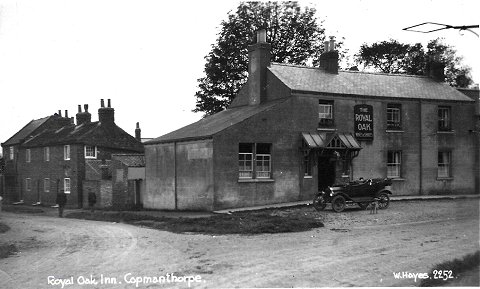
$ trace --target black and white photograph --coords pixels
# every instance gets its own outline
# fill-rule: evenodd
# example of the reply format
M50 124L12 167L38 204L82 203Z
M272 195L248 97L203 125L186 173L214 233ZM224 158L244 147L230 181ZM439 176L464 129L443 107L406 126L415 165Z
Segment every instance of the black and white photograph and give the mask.
M480 54L478 0L459 0L219 1L93 0L0 0L0 289L207 288L476 287L480 287Z

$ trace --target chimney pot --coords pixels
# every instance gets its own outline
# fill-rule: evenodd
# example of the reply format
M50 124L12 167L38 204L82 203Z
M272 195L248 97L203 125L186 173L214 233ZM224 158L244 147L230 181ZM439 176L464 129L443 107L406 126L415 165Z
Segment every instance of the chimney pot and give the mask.
M84 104L84 108L85 112L88 112L88 104Z
M265 29L261 29L257 31L257 43L266 43L266 31Z
M330 45L329 51L334 51L335 49L335 40L333 36L331 36L330 39L329 43Z
M104 99L101 99L101 106L102 108L105 107L104 103Z
M58 110L58 114L61 118L62 115L61 110Z
M81 105L78 105L78 113L79 113L83 112L81 110Z
M324 52L328 52L329 50L329 41L325 41L324 44Z
M68 118L68 110L65 110L65 118Z
M108 99L108 106L110 109L111 105L111 99Z
M140 142L141 142L141 130L139 126L139 122L136 123L135 135L135 139Z

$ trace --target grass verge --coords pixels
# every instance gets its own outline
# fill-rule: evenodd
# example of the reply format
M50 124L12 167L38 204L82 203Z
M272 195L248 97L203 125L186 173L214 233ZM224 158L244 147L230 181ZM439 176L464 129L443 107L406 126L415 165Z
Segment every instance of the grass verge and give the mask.
M146 214L126 212L103 212L99 211L92 214L89 212L72 212L65 217L93 220L115 222L120 222L178 233L184 233L188 232L204 234L214 234L218 235L227 234L254 234L296 232L310 230L314 228L323 227L323 223L318 219L308 216L280 216L273 214L270 210L266 210L253 213L249 212L233 213L229 215L216 215L208 217L186 218L179 218L157 217Z
M467 255L462 258L449 261L439 264L435 265L428 275L432 277L432 279L423 279L420 284L421 287L431 287L448 286L455 282L455 286L479 286L478 274L478 270L480 263L480 251L476 251L475 253ZM433 270L439 271L443 270L447 271L451 271L454 279L435 279L434 276ZM470 273L475 272L473 276L473 279ZM476 284L469 284L474 283Z

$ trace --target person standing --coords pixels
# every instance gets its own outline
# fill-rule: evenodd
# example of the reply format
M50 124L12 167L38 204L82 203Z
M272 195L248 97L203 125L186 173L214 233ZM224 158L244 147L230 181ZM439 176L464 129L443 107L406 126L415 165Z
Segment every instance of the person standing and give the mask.
M89 207L91 212L93 213L94 211L94 207L96 203L96 195L94 191L91 190L93 189L89 189L88 198Z
M63 214L64 208L67 202L67 195L65 194L63 188L57 195L56 202L58 205L59 213L59 217L63 217Z

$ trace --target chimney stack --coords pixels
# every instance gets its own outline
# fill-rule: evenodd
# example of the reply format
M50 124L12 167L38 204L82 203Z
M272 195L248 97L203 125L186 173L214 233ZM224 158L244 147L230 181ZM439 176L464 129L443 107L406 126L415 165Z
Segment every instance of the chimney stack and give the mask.
M101 124L113 124L114 122L114 110L111 106L111 102L109 98L108 101L108 107L105 107L103 98L102 100L101 98L101 108L98 109L99 120Z
M88 111L88 104L84 104L84 112L82 112L81 107L81 105L78 105L78 112L76 115L76 119L77 125L80 125L86 123L90 123L91 121L91 115Z
M444 82L445 80L445 76L444 72L445 68L445 65L441 58L437 53L436 55L430 56L429 59L427 66L427 70L428 76L436 81L440 82Z
M335 49L335 41L333 36L331 36L329 41L325 41L324 44L324 53L321 54L320 59L320 68L322 68L329 73L338 74L338 62L339 58L338 53Z
M270 65L270 60L271 56L270 52L271 48L271 44L266 42L266 29L260 29L257 33L257 43L253 44L248 47L249 55L248 73L249 93L249 105L256 105L261 103L265 101L266 95L266 85L267 87L266 79L267 69Z
M141 142L141 130L139 126L139 122L136 123L135 135L135 139L140 142Z

